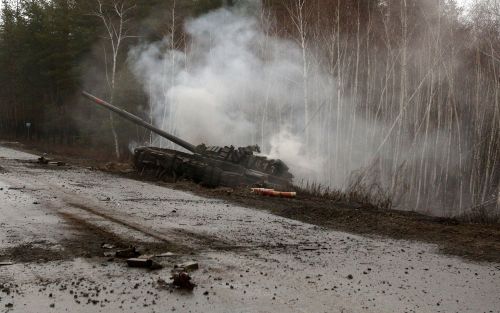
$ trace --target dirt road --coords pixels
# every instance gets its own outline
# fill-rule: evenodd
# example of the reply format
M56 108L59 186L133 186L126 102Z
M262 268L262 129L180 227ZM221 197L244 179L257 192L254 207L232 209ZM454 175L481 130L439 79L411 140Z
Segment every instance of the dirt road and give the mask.
M412 242L367 238L329 230L276 216L266 212L235 206L221 200L203 198L192 194L83 168L67 166L42 166L34 162L37 157L0 146L0 261L13 261L12 265L0 266L0 312L253 312L500 312L500 263L475 263L438 254L435 246ZM128 268L123 260L104 256L103 242L116 247L139 246L147 254L172 252L176 255L160 259L165 269L154 271ZM197 286L192 293L166 290L157 282L160 278L168 281L173 264L194 259L201 267L192 274Z

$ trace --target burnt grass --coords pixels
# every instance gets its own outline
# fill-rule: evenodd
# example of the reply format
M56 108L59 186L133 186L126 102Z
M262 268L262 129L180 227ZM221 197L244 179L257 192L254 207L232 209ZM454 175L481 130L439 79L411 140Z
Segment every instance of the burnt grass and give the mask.
M180 181L173 183L160 182L139 176L136 172L131 172L128 164L116 164L90 160L86 158L73 158L64 153L56 153L53 158L80 166L90 167L140 181L148 180L159 185L179 190L186 191L205 197L225 200L231 203L245 207L268 211L276 215L335 230L361 235L423 242L437 245L441 253L460 257L474 261L500 262L500 224L496 223L491 224L473 223L452 218L434 217L412 212L387 209L381 209L369 204L352 203L323 196L318 196L305 192L299 192L295 199L272 198L251 193L249 188L222 188L208 189L189 181ZM28 152L35 153L32 149L20 148Z

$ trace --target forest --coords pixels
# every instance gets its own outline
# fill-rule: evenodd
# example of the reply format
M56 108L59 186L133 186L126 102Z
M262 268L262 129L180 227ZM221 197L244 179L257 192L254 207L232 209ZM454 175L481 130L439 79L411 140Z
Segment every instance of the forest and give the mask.
M264 154L282 159L289 164L298 184L313 184L322 190L364 188L370 192L389 196L393 207L445 216L455 216L480 208L498 213L500 192L500 1L482 0L465 9L453 0L194 0L3 0L0 34L0 138L72 147L82 152L97 151L111 159L128 159L132 148L138 145L170 145L151 134L94 107L80 97L80 91L87 90L167 131L198 144L241 145L259 144Z

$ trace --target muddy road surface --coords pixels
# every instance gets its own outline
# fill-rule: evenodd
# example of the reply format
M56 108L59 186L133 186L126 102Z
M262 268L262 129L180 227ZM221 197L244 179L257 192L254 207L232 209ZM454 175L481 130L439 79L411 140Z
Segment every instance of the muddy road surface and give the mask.
M221 200L205 198L188 193L75 166L44 166L36 163L36 156L0 146L0 312L328 312L500 312L500 263L479 263L439 254L436 246L414 242L356 236L276 216L264 211L240 207ZM129 268L124 260L110 256L110 250L136 246L142 254L155 255L170 252L163 257L154 258L165 267L159 270ZM191 292L166 287L175 264L192 260L199 264L199 269L190 273L197 287Z

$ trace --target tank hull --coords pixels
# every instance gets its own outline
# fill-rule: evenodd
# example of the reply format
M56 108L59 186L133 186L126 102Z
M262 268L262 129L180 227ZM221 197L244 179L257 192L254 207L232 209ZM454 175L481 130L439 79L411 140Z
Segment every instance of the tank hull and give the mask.
M134 165L140 174L154 177L160 180L177 180L181 178L188 179L208 187L214 187L223 186L227 187L250 186L256 185L282 189L285 189L291 186L292 182L289 176L282 177L247 168L243 165L207 157L201 154L191 154L171 149L165 149L154 147L138 147L134 153Z

